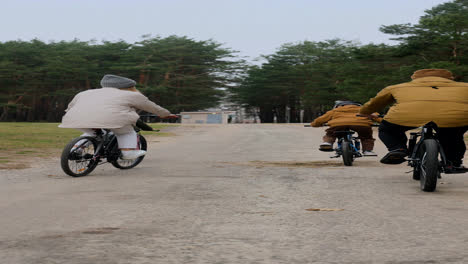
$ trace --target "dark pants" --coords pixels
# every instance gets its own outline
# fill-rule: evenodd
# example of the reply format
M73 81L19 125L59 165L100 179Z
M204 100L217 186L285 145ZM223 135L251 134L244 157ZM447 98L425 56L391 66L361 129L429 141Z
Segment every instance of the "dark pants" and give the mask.
M457 166L461 165L466 150L466 146L464 140L464 133L468 130L468 126L463 127L438 128L438 135L439 141L445 153L447 160L453 163L453 165ZM389 151L399 149L407 149L407 137L405 132L416 127L410 127L402 126L388 122L384 120L379 127L379 137L386 146Z
M374 147L374 142L375 140L372 135L373 131L371 127L369 126L356 126L353 125L349 126L341 126L329 127L326 131L326 135L323 137L323 141L332 144L334 143L336 139L335 132L337 131L352 130L358 133L358 136L361 141L362 145L362 150L365 151L372 151Z

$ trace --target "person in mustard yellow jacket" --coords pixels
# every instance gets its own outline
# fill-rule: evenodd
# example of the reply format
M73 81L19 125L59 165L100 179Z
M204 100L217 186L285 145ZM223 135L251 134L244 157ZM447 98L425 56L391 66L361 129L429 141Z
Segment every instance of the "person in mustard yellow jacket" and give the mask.
M450 71L443 69L424 69L416 71L411 77L412 81L386 87L361 107L360 114L367 115L382 110L387 106L393 104L386 115L379 128L379 137L389 150L388 154L381 159L381 163L392 164L399 164L405 161L407 154L407 140L406 131L421 126L432 121L439 127L439 141L443 148L448 160L452 166L460 167L466 150L463 135L468 129L468 83L458 82L453 81L453 76Z
M363 117L357 116L360 110L361 104L353 101L336 101L334 108L314 120L311 124L312 127L319 127L328 122L329 127L326 131L326 134L323 138L323 142L320 146L320 150L324 151L333 150L333 144L336 140L335 131L339 131L349 129L357 132L362 144L363 156L378 156L373 152L374 142L375 140L372 135L373 133L371 126L374 122L367 117Z

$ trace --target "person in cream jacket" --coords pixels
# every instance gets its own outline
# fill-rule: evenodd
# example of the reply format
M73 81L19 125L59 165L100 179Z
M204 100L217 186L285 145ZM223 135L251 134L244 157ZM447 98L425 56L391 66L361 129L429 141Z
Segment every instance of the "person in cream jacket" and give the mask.
M101 83L102 88L86 90L77 94L69 104L65 114L59 127L66 128L72 128L80 130L87 135L94 135L93 129L97 129L102 128L109 129L115 134L122 153L122 159L133 159L145 155L145 151L137 149L137 135L133 127L138 119L137 109L156 114L162 118L172 115L169 111L151 101L135 88L136 82L128 78L107 74L102 78Z

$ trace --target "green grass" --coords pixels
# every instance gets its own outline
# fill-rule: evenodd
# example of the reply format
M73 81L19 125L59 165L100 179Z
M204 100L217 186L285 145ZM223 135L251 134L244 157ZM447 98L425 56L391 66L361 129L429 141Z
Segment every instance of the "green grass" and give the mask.
M15 122L0 122L0 163L4 163L8 162L5 156L15 155L22 156L37 156L48 151L55 151L60 150L72 139L82 134L79 130L58 127L59 123L37 123ZM144 135L165 136L170 136L171 133L165 133L143 132ZM167 125L163 124L149 124L156 129L161 129L170 126L174 126L171 124Z
M79 130L58 128L58 123L37 123L3 122L0 125L0 149L3 150L28 151L33 151L37 149L48 148L46 149L55 148L62 148L69 141L73 138L78 136L81 134Z
M164 136L172 136L175 134L168 132L163 132L145 131L144 131L139 132L143 135ZM149 124L152 128L156 130L161 129L165 129L163 128L178 126L177 124Z

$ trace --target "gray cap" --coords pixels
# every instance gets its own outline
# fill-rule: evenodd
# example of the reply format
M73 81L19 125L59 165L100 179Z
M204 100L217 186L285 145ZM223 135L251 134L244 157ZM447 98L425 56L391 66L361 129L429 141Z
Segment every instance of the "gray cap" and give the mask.
M115 75L107 74L102 79L100 83L102 87L122 88L128 88L132 87L136 85L136 83L134 80L127 78Z

